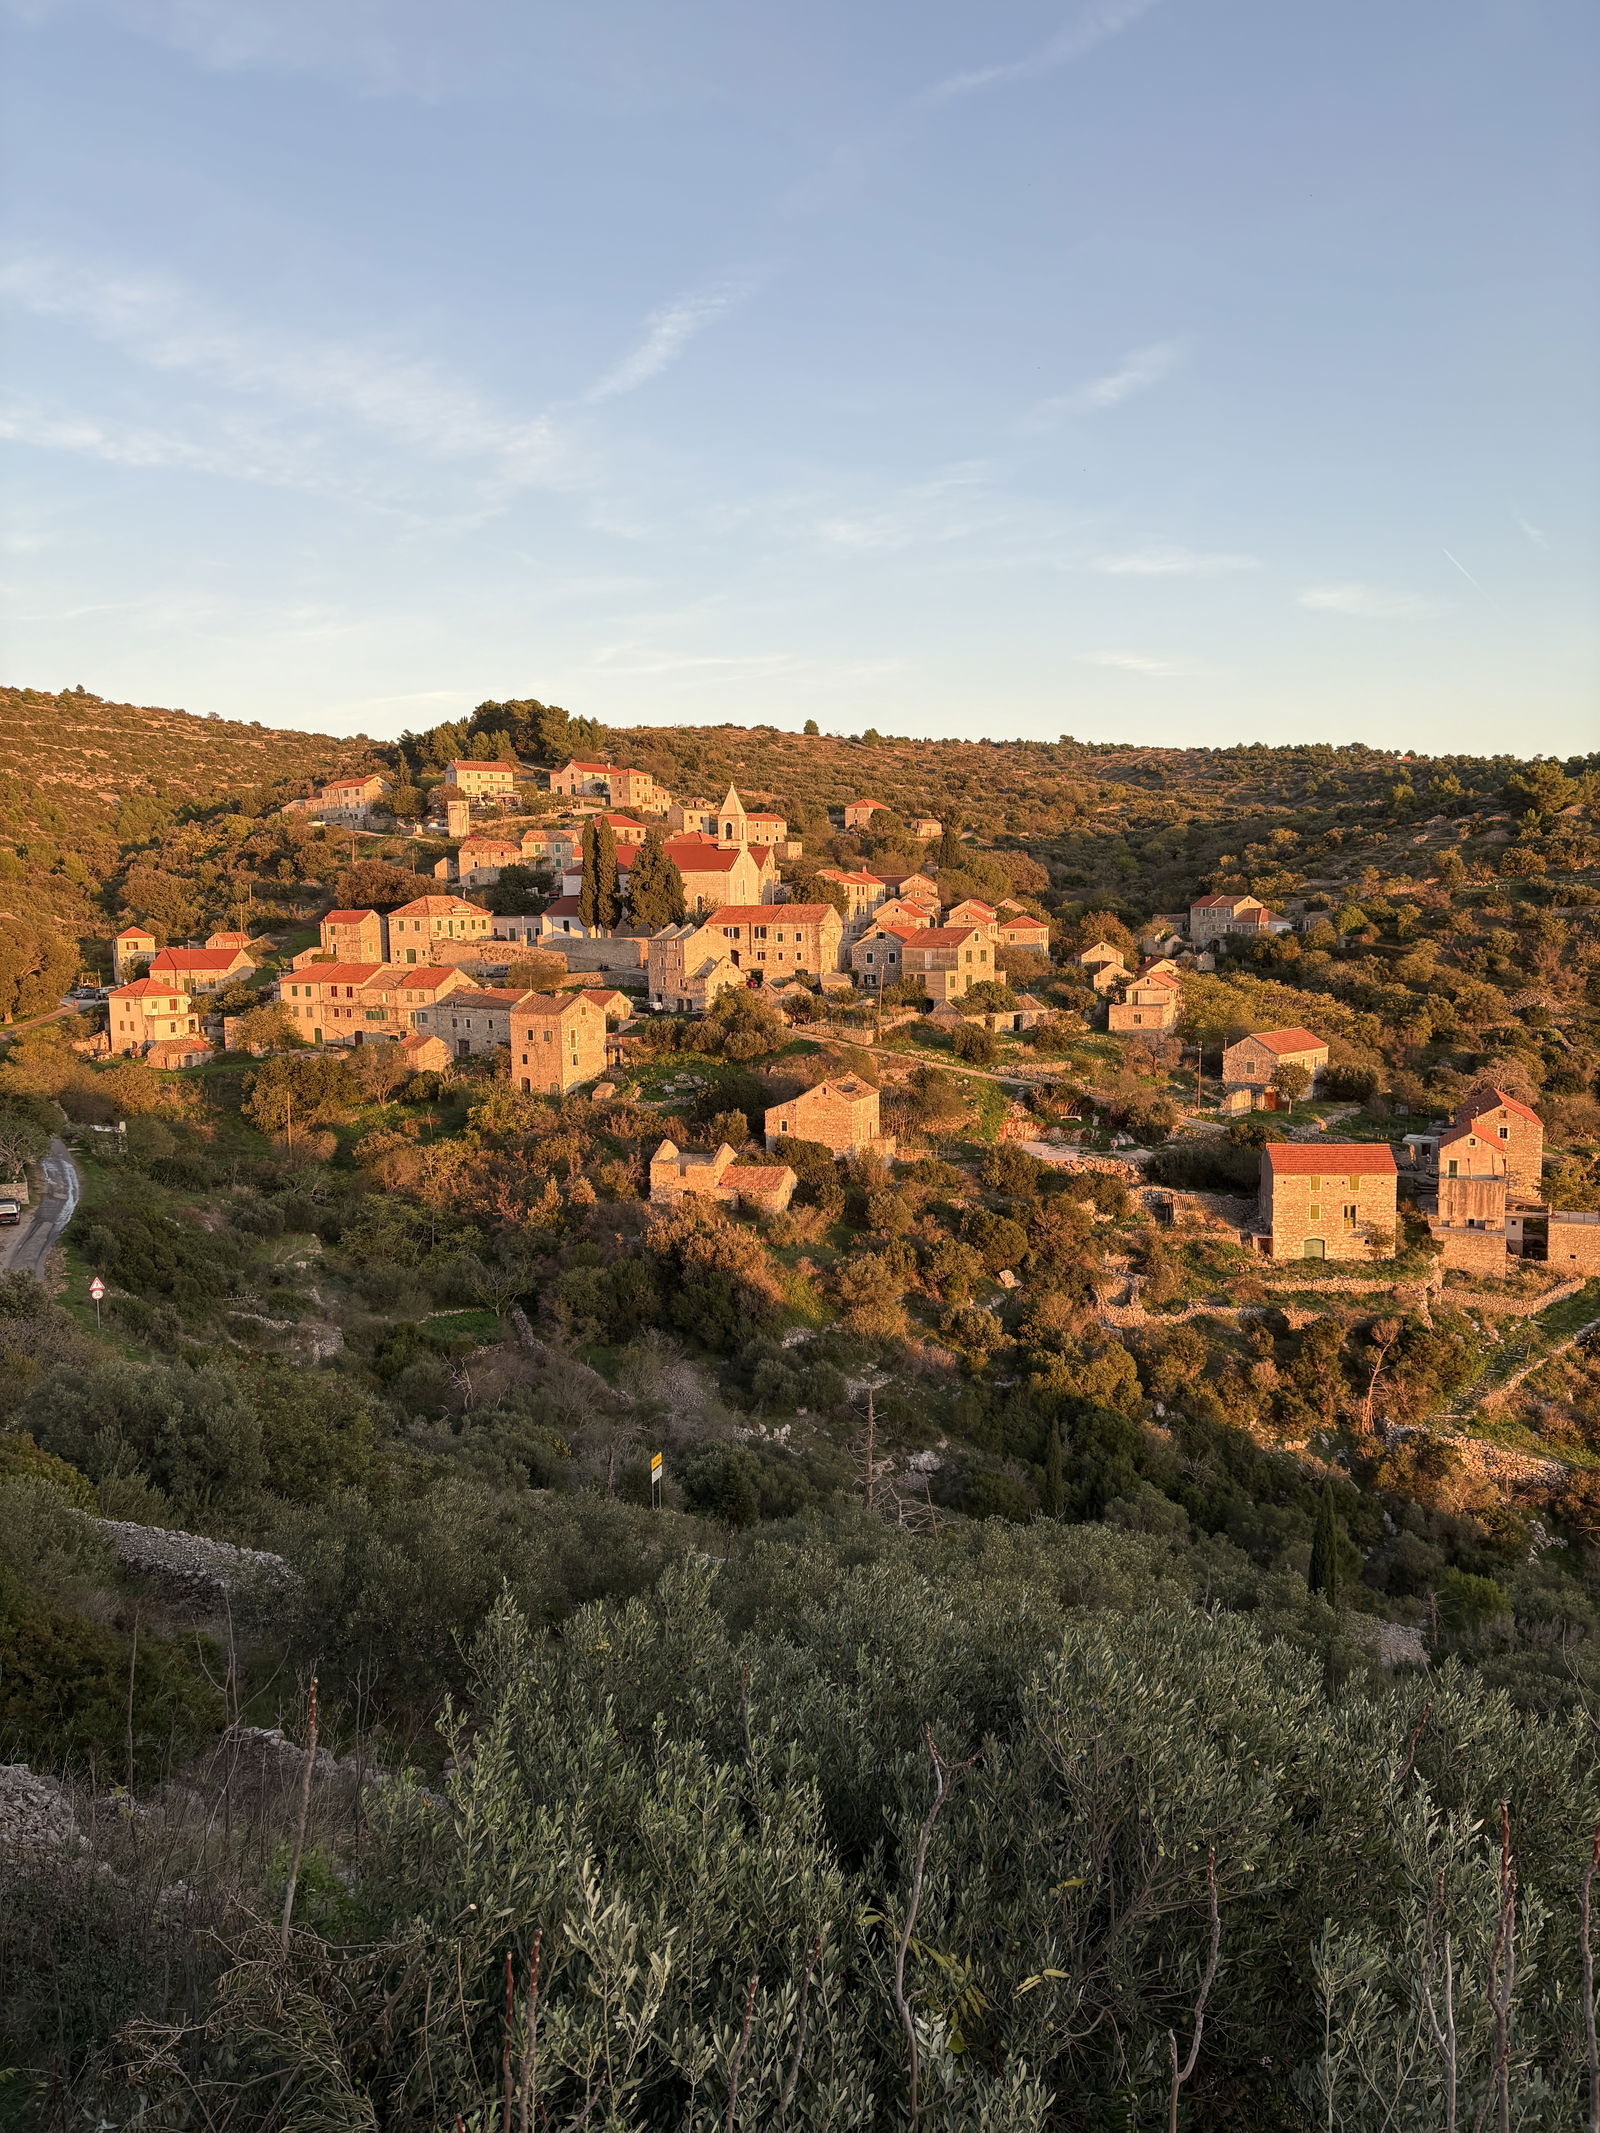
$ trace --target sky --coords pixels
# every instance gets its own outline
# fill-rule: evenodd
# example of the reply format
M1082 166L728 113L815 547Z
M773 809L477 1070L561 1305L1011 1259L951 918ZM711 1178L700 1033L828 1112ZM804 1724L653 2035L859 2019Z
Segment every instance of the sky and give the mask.
M425 728L491 697L534 696L613 723L820 723L825 731L1199 743L1316 739L1449 752L1567 753L1600 747L1600 14L1579 0L448 0L0 0L5 43L0 251L1 677L341 734Z

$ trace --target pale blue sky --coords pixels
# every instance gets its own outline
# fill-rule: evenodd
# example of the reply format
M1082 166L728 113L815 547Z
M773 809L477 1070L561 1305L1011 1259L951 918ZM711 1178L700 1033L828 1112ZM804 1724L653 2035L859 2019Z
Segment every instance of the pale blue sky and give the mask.
M1522 753L1600 745L1596 15L1590 0L984 0L0 0L7 32L4 400L6 677L286 724L388 735L506 694L536 694L615 722L821 722L827 730L1206 741L1304 737Z

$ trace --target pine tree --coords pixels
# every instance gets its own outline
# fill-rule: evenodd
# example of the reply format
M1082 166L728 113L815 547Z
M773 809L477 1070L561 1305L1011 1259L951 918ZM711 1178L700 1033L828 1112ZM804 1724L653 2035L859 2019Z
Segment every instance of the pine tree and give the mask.
M1340 1555L1343 1536L1341 1523L1335 1511L1331 1486L1325 1485L1314 1526L1307 1582L1312 1591L1321 1593L1331 1607L1339 1605Z
M941 868L954 869L960 867L964 856L960 836L960 820L953 817L944 824L938 850L937 863Z
M1044 1514L1053 1519L1061 1519L1065 1506L1064 1451L1060 1425L1058 1421L1052 1425L1047 1445L1040 1499Z
M649 830L630 871L629 900L633 918L638 925L656 928L679 922L685 917L686 904L681 873L665 852L663 834L658 826Z

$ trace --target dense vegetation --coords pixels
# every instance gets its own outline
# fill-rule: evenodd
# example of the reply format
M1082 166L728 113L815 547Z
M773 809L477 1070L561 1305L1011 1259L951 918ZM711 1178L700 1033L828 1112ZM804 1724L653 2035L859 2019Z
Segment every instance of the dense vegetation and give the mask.
M0 1276L0 1757L56 1779L80 1841L21 1841L0 1781L0 2124L250 2128L918 2126L1023 2129L1565 2126L1584 2122L1595 2051L1584 2022L1600 1680L1600 1417L1581 1329L1600 1307L1529 1270L1496 1296L1434 1268L1418 1226L1364 1286L1247 1259L1217 1226L1163 1227L1108 1143L1136 1135L1157 1181L1235 1195L1253 1185L1262 1137L1327 1117L1358 1139L1437 1112L1486 1073L1540 1106L1567 1204L1600 1205L1600 973L1593 764L1421 763L1359 751L1186 751L900 743L753 732L606 734L529 699L396 745L390 767L419 805L449 755L601 749L691 788L769 794L806 833L807 861L917 859L899 816L846 838L825 810L860 791L946 818L929 863L947 894L1009 894L1053 920L1057 960L1009 968L1056 1012L1029 1037L896 1026L872 1004L728 997L702 1022L652 1018L609 1095L518 1096L491 1060L418 1075L386 1048L226 1059L183 1075L85 1060L63 1023L15 1037L0 1070L0 1144L28 1162L62 1132L84 1178L59 1277ZM125 913L182 939L243 916L285 955L327 903L401 901L432 847L308 828L250 768L249 788L160 802L50 861L67 939L87 962ZM1138 936L1214 883L1299 902L1322 919L1188 978L1178 1038L1126 1049L1097 1034L1072 946ZM761 1223L712 1205L649 1211L645 1165L657 1140L754 1150L764 1108L843 1067L880 1083L894 1166L795 1144L795 1204ZM1331 1038L1336 1070L1318 1109L1193 1124L1195 1058L1244 1028L1307 1021ZM128 1549L145 1528L261 1551L186 1581ZM1019 1143L1063 1133L1100 1164L1062 1169ZM45 851L9 826L24 872Z

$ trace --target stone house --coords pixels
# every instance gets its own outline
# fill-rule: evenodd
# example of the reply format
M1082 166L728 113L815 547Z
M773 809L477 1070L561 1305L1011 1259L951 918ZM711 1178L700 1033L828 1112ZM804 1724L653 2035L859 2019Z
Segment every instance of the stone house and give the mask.
M457 760L447 765L444 780L447 798L452 793L475 803L509 803L514 799L516 782L520 772L515 764L498 761Z
M360 828L366 826L383 800L388 788L385 779L376 773L336 779L323 785L314 796L309 812L314 812L325 822L336 826Z
M240 948L198 949L165 948L159 951L149 962L147 975L186 994L207 994L223 990L234 981L251 973L256 967L250 957Z
M974 926L980 927L993 936L998 927L999 915L996 908L980 898L969 897L952 906L944 915L944 924L949 925Z
M659 1011L685 1015L706 1013L723 991L744 988L748 979L734 960L724 933L700 921L687 921L663 928L650 938L647 948L648 995L651 1006Z
M689 1197L706 1197L726 1205L742 1205L753 1211L770 1214L782 1212L789 1204L798 1181L796 1173L786 1165L744 1164L726 1142L712 1152L682 1150L668 1138L659 1145L650 1161L650 1201L656 1205L672 1206Z
M1112 1033L1164 1033L1176 1027L1181 1009L1181 991L1175 973L1154 972L1128 979L1121 1000L1112 1002L1108 1009L1108 1027Z
M919 929L937 923L939 913L937 904L896 895L887 897L873 913L873 923L880 926L895 925Z
M524 863L520 841L480 836L467 837L460 845L452 861L448 858L441 861L435 871L444 879L454 878L464 887L488 886L498 882L503 868Z
M1327 1065L1330 1051L1325 1041L1303 1028L1288 1028L1251 1034L1224 1049L1222 1060L1222 1079L1226 1088L1247 1088L1259 1096L1271 1091L1275 1073L1283 1066L1298 1066L1311 1076L1309 1087L1314 1091L1318 1076Z
M925 842L940 838L943 833L943 823L936 818L917 816L910 818L908 829L913 838Z
M908 875L887 874L883 877L890 896L925 908L936 916L942 908L942 898L936 881L925 872L918 871Z
M510 1043L511 1010L525 995L525 988L514 987L458 989L418 1006L411 1019L415 1033L436 1037L446 1046L450 1058L486 1057Z
M276 981L275 996L306 1042L319 1045L330 1040L330 1025L337 1020L341 1025L335 1041L352 1041L359 1014L359 1002L363 989L384 968L381 959L343 961L313 960L302 962ZM348 1011L341 1016L335 1012L341 1005Z
M163 1040L197 1037L201 1023L190 995L177 984L145 976L111 991L108 1003L108 1048L115 1055L142 1054L150 1045Z
M843 925L838 911L830 904L783 903L778 905L729 903L710 910L705 927L721 935L737 969L762 976L793 976L798 970L817 976L840 968Z
M559 872L569 868L579 857L581 834L575 827L563 825L535 826L523 830L520 841L520 856L523 864L531 865L544 864Z
M114 937L112 947L114 980L119 985L125 984L145 970L158 948L156 937L144 928L130 924Z
M1386 1144L1324 1143L1269 1143L1261 1149L1259 1215L1264 1249L1272 1259L1361 1260L1393 1256L1397 1208L1397 1170L1393 1151Z
M550 772L549 791L572 798L598 798L617 808L640 808L657 813L666 806L668 798L651 773L624 766L574 759L560 769Z
M1100 940L1074 957L1077 963L1088 975L1094 990L1103 997L1127 982L1129 976L1123 952L1109 943Z
M980 927L946 925L921 929L908 935L901 945L902 975L917 978L934 1004L960 999L975 984L995 978L994 944Z
M880 916L849 949L849 962L857 983L869 990L880 991L895 984L903 974L903 955L906 942L929 930L927 920L919 918L915 923L889 922Z
M425 963L434 959L434 950L441 943L488 941L493 938L493 916L484 908L458 896L423 895L389 913L387 924L388 960L397 963Z
M823 868L818 870L816 879L833 885L842 891L846 900L845 920L847 928L863 926L888 899L888 886L880 877L864 869Z
M1271 911L1257 897L1242 895L1210 895L1196 900L1189 909L1189 938L1200 947L1231 937L1260 937L1266 934L1293 931L1293 922Z
M856 1075L848 1073L817 1084L792 1099L769 1107L764 1114L764 1138L769 1153L778 1151L786 1137L826 1145L836 1157L872 1154L888 1159L893 1154L894 1140L881 1134L879 1089Z
M1474 1089L1457 1107L1453 1120L1457 1130L1466 1126L1476 1135L1495 1144L1504 1156L1509 1189L1538 1198L1541 1192L1544 1133L1542 1122L1531 1108L1489 1084ZM1441 1156L1449 1159L1442 1139Z
M1048 922L1014 905L1004 904L998 910L995 937L998 946L1048 957L1052 932Z
M514 1085L526 1093L562 1093L603 1073L606 1063L606 1013L579 990L560 993L527 993L513 1006L510 1019L511 1075Z
M340 961L382 963L387 955L387 930L384 918L374 910L341 908L328 911L321 921L319 931L322 952Z
M843 809L843 822L846 829L870 828L876 813L889 811L884 803L872 798L861 798L846 804Z
M207 1064L213 1055L211 1044L203 1036L160 1038L151 1043L144 1056L146 1065L164 1071L179 1071Z

